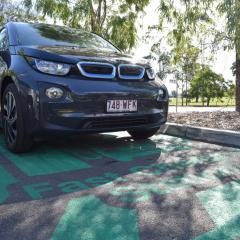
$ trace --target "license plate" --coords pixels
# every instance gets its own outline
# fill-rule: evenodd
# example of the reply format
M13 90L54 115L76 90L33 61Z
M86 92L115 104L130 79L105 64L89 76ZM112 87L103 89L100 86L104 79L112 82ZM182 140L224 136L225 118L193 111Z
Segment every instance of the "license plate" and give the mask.
M137 110L137 100L107 100L107 112L136 112Z

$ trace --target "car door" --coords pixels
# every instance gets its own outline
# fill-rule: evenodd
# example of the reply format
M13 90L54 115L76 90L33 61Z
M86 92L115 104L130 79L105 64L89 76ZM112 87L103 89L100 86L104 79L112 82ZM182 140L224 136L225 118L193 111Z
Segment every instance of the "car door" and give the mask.
M0 30L0 85L2 85L2 81L6 75L7 73L8 67L10 64L10 58L9 43L8 39L7 30L8 29L4 28ZM0 107L0 117L1 115L1 105ZM0 118L0 126L1 124L1 116ZM1 98L0 100L0 106L1 104Z

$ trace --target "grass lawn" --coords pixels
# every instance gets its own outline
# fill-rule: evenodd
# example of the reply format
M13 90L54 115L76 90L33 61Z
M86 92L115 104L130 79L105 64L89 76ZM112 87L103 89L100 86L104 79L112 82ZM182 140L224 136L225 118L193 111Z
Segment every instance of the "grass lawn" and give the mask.
M215 98L210 101L210 106L214 107L215 106L235 106L235 98L230 99L226 97L221 98L223 99L219 99ZM202 101L200 98L198 103L197 104L196 99L188 99L188 106L203 106ZM177 99L175 98L170 98L170 106L175 106L177 101ZM180 98L178 98L178 105L181 106L182 104L182 99ZM186 98L184 98L184 107L186 104ZM205 99L204 106L206 106L207 105L206 101Z

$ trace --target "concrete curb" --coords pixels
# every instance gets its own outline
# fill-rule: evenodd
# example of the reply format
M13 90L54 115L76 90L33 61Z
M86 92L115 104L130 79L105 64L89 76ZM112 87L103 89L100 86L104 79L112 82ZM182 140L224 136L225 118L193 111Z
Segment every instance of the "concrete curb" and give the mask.
M161 127L159 131L159 133L160 133L173 136L186 138L196 140L223 145L227 146L236 147L240 148L240 132L226 130L207 128L196 127L185 125L171 123L167 123Z

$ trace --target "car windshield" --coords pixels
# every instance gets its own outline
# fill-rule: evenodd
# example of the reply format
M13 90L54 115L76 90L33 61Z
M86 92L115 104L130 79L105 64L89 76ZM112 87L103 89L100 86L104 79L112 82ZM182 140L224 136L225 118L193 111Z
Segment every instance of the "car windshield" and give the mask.
M16 26L19 42L20 45L30 45L53 46L69 46L73 47L91 49L95 49L99 51L105 51L118 52L120 51L110 43L99 36L95 34L86 32L82 30L74 29L61 26L42 24L35 24L18 23Z

